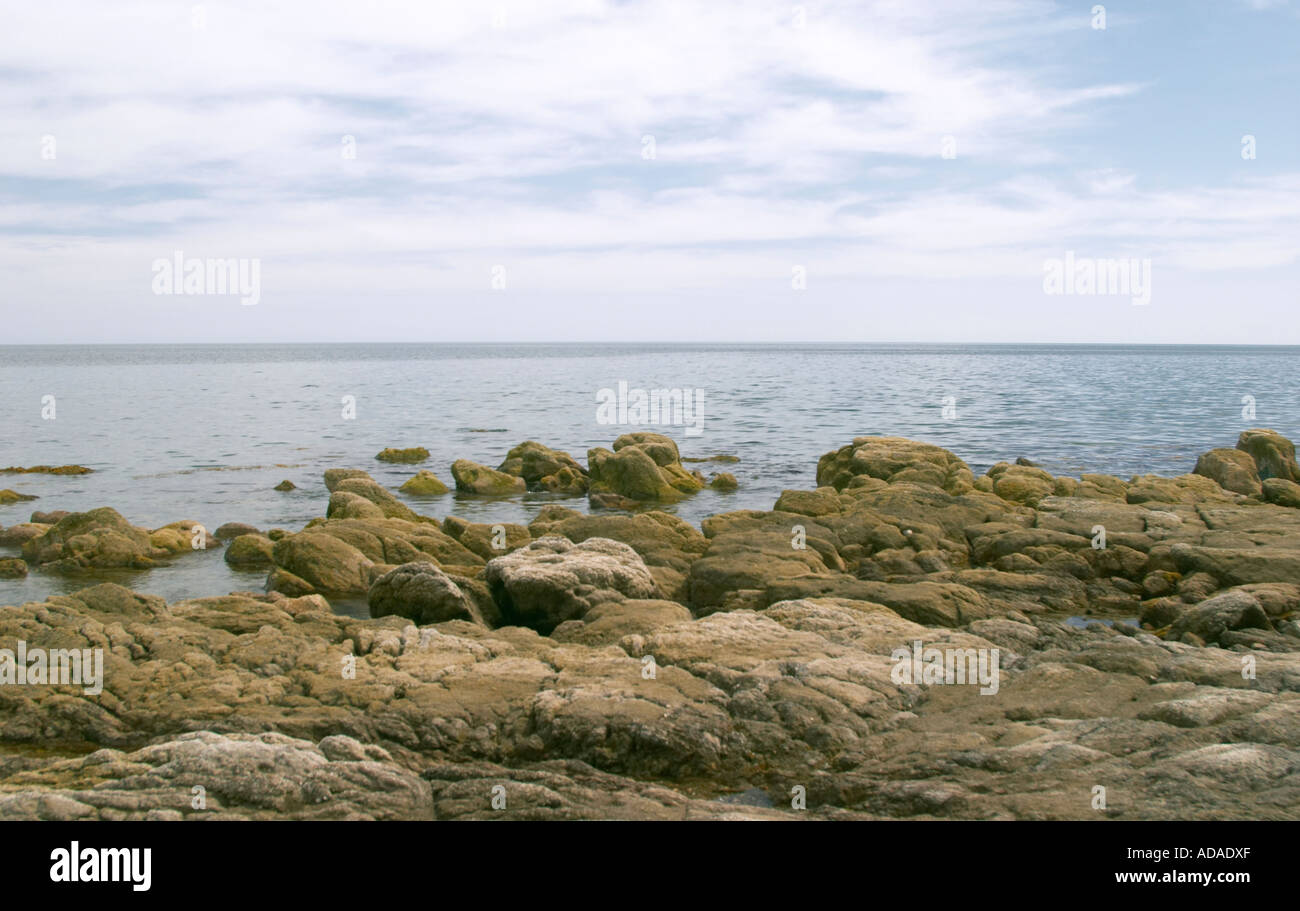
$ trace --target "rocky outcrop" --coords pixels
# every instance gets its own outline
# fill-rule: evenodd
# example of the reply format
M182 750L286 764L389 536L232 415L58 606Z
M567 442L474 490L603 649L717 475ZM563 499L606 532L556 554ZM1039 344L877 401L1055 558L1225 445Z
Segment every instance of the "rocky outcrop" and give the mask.
M1237 449L1247 453L1255 463L1259 477L1263 479L1278 478L1300 484L1300 465L1297 466L1294 443L1274 431L1266 429L1253 429L1242 432L1237 443Z
M543 490L575 496L586 495L589 485L588 471L566 452L556 450L534 441L527 441L510 450L498 470L504 473L522 477L530 490Z
M624 434L613 443L613 452L599 447L588 452L588 465L591 481L589 489L591 494L613 494L633 501L650 502L674 502L705 487L703 477L684 468L675 442L664 435L647 432Z
M628 545L604 538L590 538L577 544L558 536L545 536L512 553L489 561L485 570L485 577L504 623L529 627L546 634L564 621L581 619L596 604L628 598L651 598L658 594L658 587L637 553Z
M458 491L488 496L504 496L523 493L528 489L523 478L493 469L461 458L452 464L451 471Z
M1237 449L1216 448L1199 457L1193 473L1207 477L1213 480L1226 490L1249 496L1258 496L1262 493L1261 480L1254 459L1245 451Z
M83 513L75 513L65 517L42 534L27 541L22 545L23 556L28 563L63 570L81 570L93 568L146 568L154 565L157 560L167 556L170 551L152 542L149 530L132 525L113 508L104 507ZM189 538L187 534L183 548L189 549Z
M108 583L0 610L0 648L103 649L102 690L66 682L0 687L0 739L17 746L0 765L0 817L23 818L479 818L1297 818L1300 783L1300 510L1269 500L1267 477L1258 496L1230 489L1237 455L1180 479L1055 478L1034 464L1001 464L975 480L943 449L866 437L822 459L830 467L817 490L785 490L772 509L723 512L696 526L645 504L636 515L587 515L550 504L529 525L384 517L364 477L332 479L341 509L295 533L240 528L225 554L270 555L269 591L169 602ZM164 556L194 523L150 531L117 524L113 514L68 516L30 536L59 561L99 553L94 532L118 534ZM933 649L977 669L971 681L899 674ZM337 612L320 593L365 596L375 617L363 619ZM207 788L207 810L191 806L194 783ZM1093 808L1095 784L1108 788L1109 808ZM808 809L790 805L797 787Z

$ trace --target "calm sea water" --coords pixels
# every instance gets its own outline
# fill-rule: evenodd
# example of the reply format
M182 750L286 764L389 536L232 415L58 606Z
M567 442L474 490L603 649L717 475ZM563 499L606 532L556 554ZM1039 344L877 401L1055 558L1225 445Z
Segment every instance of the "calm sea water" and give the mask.
M155 527L181 519L201 520L210 530L230 520L295 530L326 509L322 472L329 467L360 467L394 490L417 469L373 460L384 446L425 446L432 456L424 465L450 484L449 464L460 457L496 466L513 445L533 438L579 457L632 428L597 423L597 391L626 381L631 388L687 388L704 390L703 434L687 437L683 427L650 428L673 435L685 456L737 455L740 463L694 467L733 472L742 485L734 494L705 491L671 508L689 521L732 509L769 508L784 488L812 488L818 456L864 434L902 435L950 447L979 473L996 461L1028 456L1055 474L1187 473L1203 450L1233 445L1242 428L1263 425L1300 439L1299 347L961 346L393 345L0 346L0 466L79 463L96 470L85 476L0 475L0 484L41 498L0 508L0 525L18 524L38 510L114 507L136 524ZM167 568L116 576L115 581L172 599L261 587L265 573L234 572L215 551L184 556ZM552 495L486 500L455 495L408 501L417 511L441 518L452 513L477 521L527 521ZM88 581L34 571L24 580L0 580L0 604L13 604L83 587ZM343 419L343 397L355 397L356 419ZM43 397L54 395L55 419L42 418ZM1243 418L1243 396L1253 396L1257 417ZM286 478L300 489L284 494L271 488ZM955 401L955 418L943 415L948 397ZM585 499L560 501L585 511Z

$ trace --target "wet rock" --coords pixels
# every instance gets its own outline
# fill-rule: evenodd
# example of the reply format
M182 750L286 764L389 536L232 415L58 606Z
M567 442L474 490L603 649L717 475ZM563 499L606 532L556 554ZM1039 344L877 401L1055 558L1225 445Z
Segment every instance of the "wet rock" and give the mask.
M545 490L578 496L586 493L589 486L588 471L566 452L553 449L535 441L526 441L510 450L497 471L523 478L529 490Z
M422 470L401 485L400 491L406 494L416 496L439 496L449 492L449 488L429 470Z
M287 479L282 481L274 487L275 490L281 492L288 492L296 489L296 485Z
M224 554L224 560L228 563L234 565L266 565L272 562L274 543L268 537L258 534L243 534L231 541Z
M32 538L23 544L23 556L31 565L48 565L55 569L78 570L93 568L148 568L167 552L151 543L149 530L131 525L116 509L105 507L67 516L39 537Z
M344 480L355 478L374 480L366 471L358 469L332 468L324 471L324 481L328 492L333 493L337 488L338 484Z
M684 468L675 442L669 437L657 433L640 432L621 435L614 443L612 451L601 448L589 450L590 494L610 493L636 501L647 502L673 502L702 489L704 485L703 477Z
M28 567L25 561L17 558L0 558L0 578L16 579L25 577L28 572Z
M452 464L451 471L458 491L490 496L504 496L525 493L527 486L523 478L498 471L462 458Z
M388 447L383 450L374 457L378 460L386 462L407 464L420 462L428 459L430 454L428 450L423 447L397 448Z
M223 524L216 529L213 535L218 541L228 541L246 534L261 534L260 530L254 526L243 523L233 522Z

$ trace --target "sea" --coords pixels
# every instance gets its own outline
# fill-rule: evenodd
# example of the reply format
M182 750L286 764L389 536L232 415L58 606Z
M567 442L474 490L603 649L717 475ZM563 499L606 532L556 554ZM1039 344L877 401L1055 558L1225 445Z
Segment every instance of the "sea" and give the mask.
M419 468L430 469L451 487L450 464L460 457L496 467L510 448L530 438L569 452L584 463L590 447L609 446L622 433L648 429L673 437L685 458L735 457L738 461L688 463L706 474L727 470L740 482L736 492L705 491L665 508L694 523L711 514L742 509L770 509L784 488L813 489L818 457L864 435L906 436L952 449L979 474L996 462L1026 457L1056 475L1190 473L1202 451L1234 445L1241 430L1264 426L1300 438L1300 346L796 344L420 344L0 345L0 467L79 464L95 470L87 475L0 474L0 485L40 499L0 506L0 527L27 521L32 512L114 507L133 523L153 528L178 520L200 521L210 531L229 521L294 531L326 511L325 468L362 468L393 491ZM236 571L213 550L186 555L153 570L69 576L34 568L24 580L0 580L0 605L21 604L109 579L172 600L263 588L266 571ZM436 498L402 497L420 514L485 522L525 522L550 502L587 512L587 500L539 493L493 500L454 492ZM699 411L661 410L658 424L633 424L637 390L680 390ZM374 458L385 446L428 448L431 458L418 465L387 464ZM364 603L350 602L335 608L364 616ZM627 412L600 404L633 399ZM297 486L288 493L273 488L285 479Z

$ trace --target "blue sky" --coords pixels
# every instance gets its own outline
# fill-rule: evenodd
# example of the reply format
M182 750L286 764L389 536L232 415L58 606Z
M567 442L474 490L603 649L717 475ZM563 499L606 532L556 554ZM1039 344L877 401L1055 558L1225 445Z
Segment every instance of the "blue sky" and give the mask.
M390 3L84 2L53 1L14 10L0 40L0 266L8 279L5 342L354 341L1004 341L1300 343L1300 0L1238 0L1105 4L1105 29L1094 28L1093 3L1003 1L767 4L719 2ZM1043 292L1044 263L1072 251L1077 258L1151 260L1151 303L1135 307L1128 296L1053 296ZM188 257L258 259L261 288L255 307L234 296L154 295L152 264L180 250ZM1241 157L1243 135L1255 136L1256 158Z

